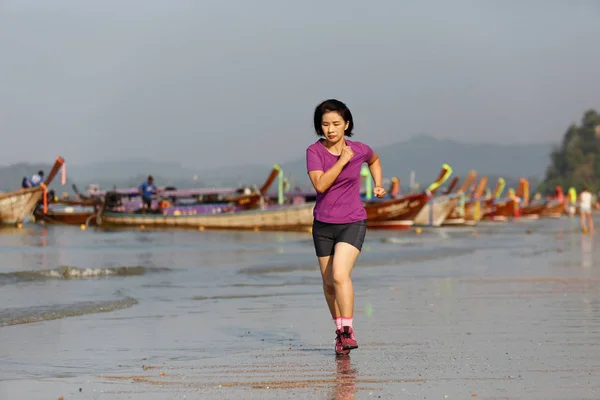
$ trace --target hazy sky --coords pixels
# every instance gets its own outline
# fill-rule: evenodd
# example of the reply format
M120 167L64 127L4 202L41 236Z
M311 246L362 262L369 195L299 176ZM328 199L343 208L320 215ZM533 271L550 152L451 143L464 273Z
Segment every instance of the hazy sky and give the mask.
M59 153L70 163L137 157L159 158L199 168L250 163L272 164L304 156L305 147L314 141L312 114L315 106L325 98L335 97L347 103L355 116L356 138L375 146L400 141L419 133L454 139L505 143L559 141L569 123L579 121L584 109L600 107L600 1L506 1L411 1L161 0L69 0L0 0L0 165L21 161L52 161Z

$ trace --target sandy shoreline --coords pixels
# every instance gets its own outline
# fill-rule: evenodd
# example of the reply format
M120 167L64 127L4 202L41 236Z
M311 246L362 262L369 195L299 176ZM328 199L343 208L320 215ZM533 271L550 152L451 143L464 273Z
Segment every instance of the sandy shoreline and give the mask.
M333 325L326 314L324 301L320 295L301 295L292 286L278 298L238 298L233 309L215 309L222 317L201 312L178 315L150 326L162 325L145 340L159 347L170 341L204 349L197 353L165 359L168 349L141 357L141 352L126 348L137 339L122 336L126 325L113 325L111 341L118 341L129 361L117 364L103 372L86 373L74 368L71 375L53 378L0 380L0 398L53 399L163 399L167 398L266 399L294 398L321 399L519 399L599 399L600 395L600 276L598 237L553 228L545 232L519 235L515 243L498 241L497 248L481 248L474 252L400 266L388 265L358 269L355 275L356 305L355 328L360 347L348 357L336 358L333 353ZM76 318L46 322L46 328L61 324L61 341L75 341L71 327L80 326ZM14 340L26 330L22 326L0 329L0 339ZM96 327L107 316L89 316L84 322ZM143 311L133 309L118 311L113 316ZM189 307L207 307L203 302L190 303ZM238 328L232 332L229 328L234 322ZM104 331L99 326L96 338ZM313 286L306 291L318 293ZM143 325L136 333L145 332Z

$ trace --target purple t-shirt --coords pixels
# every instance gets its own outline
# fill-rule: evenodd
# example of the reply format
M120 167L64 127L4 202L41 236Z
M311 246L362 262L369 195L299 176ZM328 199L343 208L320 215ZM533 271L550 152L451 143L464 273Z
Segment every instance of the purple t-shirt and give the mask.
M316 220L326 223L342 224L356 222L366 219L366 212L360 197L360 172L363 163L369 161L373 155L373 150L367 145L360 142L351 141L346 139L346 144L354 151L354 156L343 168L341 172L329 189L322 193L317 194L313 215ZM326 172L338 161L339 157L329 152L320 139L308 147L306 151L307 172L318 170Z

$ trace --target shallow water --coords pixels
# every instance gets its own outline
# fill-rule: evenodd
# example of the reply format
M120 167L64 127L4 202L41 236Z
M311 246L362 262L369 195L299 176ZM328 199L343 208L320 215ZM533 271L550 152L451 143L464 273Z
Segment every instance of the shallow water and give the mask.
M333 358L332 324L326 309L311 238L309 233L106 231L55 226L43 227L32 225L0 231L0 398L25 392L32 398L50 398L77 392L78 398L142 398L170 396L229 398L241 390L243 398L288 397L324 398L421 397L436 394L467 398L478 390L480 398L586 398L598 398L600 383L588 377L598 376L600 327L600 246L595 235L580 235L576 220L521 221L509 224L482 224L475 228L425 228L420 236L413 232L370 232L352 277L356 289L355 326L361 347L346 361Z

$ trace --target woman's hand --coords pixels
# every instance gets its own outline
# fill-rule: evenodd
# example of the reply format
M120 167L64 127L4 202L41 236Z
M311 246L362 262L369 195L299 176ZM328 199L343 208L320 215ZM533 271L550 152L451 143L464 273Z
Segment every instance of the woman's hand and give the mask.
M374 195L379 198L383 198L386 194L386 190L382 187L380 186L376 186L375 188L374 186L373 193Z

